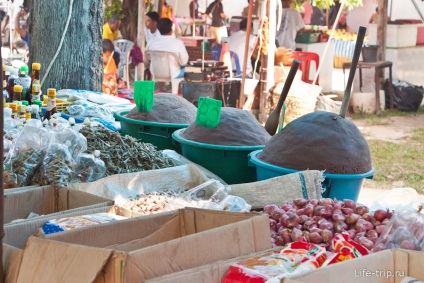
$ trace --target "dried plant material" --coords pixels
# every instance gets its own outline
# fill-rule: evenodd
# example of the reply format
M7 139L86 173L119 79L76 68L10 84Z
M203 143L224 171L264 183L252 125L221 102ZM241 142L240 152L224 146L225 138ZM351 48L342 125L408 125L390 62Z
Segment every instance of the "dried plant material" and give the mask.
M139 142L138 140L128 135L122 136L118 133L110 131L103 127L84 127L79 131L87 138L87 152L93 153L95 149L100 151L100 159L104 161L107 169L105 176L117 174L134 172L172 167L175 165L171 159L163 155L162 151L158 151L152 144Z

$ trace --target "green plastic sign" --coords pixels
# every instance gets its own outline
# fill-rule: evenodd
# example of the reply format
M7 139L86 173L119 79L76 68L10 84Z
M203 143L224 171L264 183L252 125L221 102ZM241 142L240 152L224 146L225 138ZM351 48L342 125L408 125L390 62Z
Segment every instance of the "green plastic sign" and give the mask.
M222 105L222 101L210 98L204 97L200 97L198 103L198 107L196 117L196 124L208 128L216 128L219 124L220 120L220 116Z
M137 110L140 112L145 112L149 113L151 110L154 104L154 85L155 85L154 81L135 81L134 84L134 100L136 104Z

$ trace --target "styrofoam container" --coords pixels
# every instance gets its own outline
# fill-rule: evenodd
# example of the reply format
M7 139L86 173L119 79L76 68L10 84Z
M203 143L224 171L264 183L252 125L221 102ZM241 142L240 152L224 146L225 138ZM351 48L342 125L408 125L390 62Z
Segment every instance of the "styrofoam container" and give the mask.
M363 112L371 114L375 113L375 107L376 101L375 92L353 92L352 95L351 100L351 104L355 113L358 113ZM385 95L384 90L380 90L380 110L384 110L385 108Z
M416 46L417 42L417 32L418 28L416 24L409 24L397 25L389 24L387 26L386 47L395 48ZM368 29L368 43L371 45L377 45L377 24L369 24Z

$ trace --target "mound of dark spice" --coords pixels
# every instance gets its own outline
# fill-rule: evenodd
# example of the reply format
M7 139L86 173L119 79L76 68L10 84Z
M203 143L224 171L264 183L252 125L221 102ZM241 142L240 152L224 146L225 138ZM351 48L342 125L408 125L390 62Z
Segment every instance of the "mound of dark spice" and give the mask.
M199 126L194 122L187 128L181 132L181 136L186 139L199 142L219 145L242 146L251 146L264 145L271 137L263 127L250 112L230 107L224 107L221 109L220 124L215 128L208 128Z
M149 113L143 112L138 112L137 107L133 108L127 115L127 118L138 120L142 120L146 121L163 123L184 124L189 124L195 121L196 117L197 108L191 103L182 97L178 96L174 94L158 94L154 96L154 105Z
M356 174L369 172L372 168L371 161L371 154L367 143L360 131L354 123L334 113L321 111L310 113L299 118L289 123L281 132L274 136L266 145L263 151L258 157L262 161L278 166L298 170L325 170L326 173L343 174Z

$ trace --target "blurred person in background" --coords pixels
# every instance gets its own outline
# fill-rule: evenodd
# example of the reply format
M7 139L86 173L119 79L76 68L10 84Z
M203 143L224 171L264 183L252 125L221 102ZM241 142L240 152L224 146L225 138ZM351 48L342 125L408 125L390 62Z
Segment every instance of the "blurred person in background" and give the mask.
M157 27L160 17L158 13L154 11L153 11L146 13L145 24L145 35L146 43L147 43L153 38L161 36L161 35Z
M176 20L174 12L172 7L165 1L163 2L162 13L161 18L167 18L171 20L173 24L172 28L173 30L173 34L172 34L175 38L175 29L177 29L178 33L181 34L182 34L181 28Z
M237 54L241 70L243 70L244 62L245 50L245 46L247 35L246 31L247 27L247 19L243 19L240 23L240 30L232 34L229 38L229 49ZM252 70L253 70L251 62L251 57L255 47L256 43L256 37L252 34L250 34L249 43L247 63L246 70L246 75L251 78L252 74ZM253 30L253 22L251 26Z
M29 16L29 2L28 0L24 0L22 6L20 6L20 11L16 14L15 21L15 30L19 35L28 47L29 45L29 40L28 25L27 21Z
M309 25L311 24L311 20L313 12L313 8L310 2L306 1L302 4L301 16L302 15L305 25Z
M301 14L296 10L292 8L293 0L282 0L283 11L282 16L280 29L277 32L276 36L276 40L278 44L278 47L283 47L295 51L296 47L295 39L297 33L303 31L305 25L302 18Z
M205 12L205 14L208 18L212 20L211 29L211 36L215 39L218 44L221 44L221 38L224 37L228 37L228 34L225 19L226 21L227 17L224 13L223 4L222 5L222 0L216 0L210 4L207 8Z

